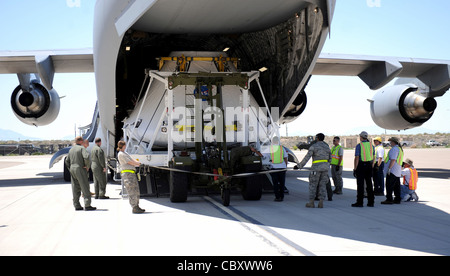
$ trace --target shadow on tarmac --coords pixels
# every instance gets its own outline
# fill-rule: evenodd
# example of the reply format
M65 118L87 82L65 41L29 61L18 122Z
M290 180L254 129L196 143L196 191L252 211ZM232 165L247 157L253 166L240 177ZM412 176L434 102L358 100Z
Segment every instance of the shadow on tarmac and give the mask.
M255 224L267 227L272 227L312 233L339 238L435 254L450 255L450 217L448 213L424 204L430 199L422 198L420 202L408 202L397 205L380 205L386 197L376 197L374 208L353 208L349 206L356 201L356 191L352 189L343 189L343 195L333 195L333 201L325 201L325 209L305 209L305 204L308 200L309 183L303 180L308 179L309 171L289 171L286 176L286 187L290 190L283 202L274 202L273 194L264 194L260 201L244 201L241 195L232 195L230 209L234 210ZM168 197L152 198L141 198L142 201L146 200L158 204L190 213L224 219L236 220L202 197L192 195L186 203L171 203ZM13 187L43 185L60 185L65 183L70 187L70 183L64 182L61 172L36 174L37 178L6 180L0 180L0 187ZM439 171L443 174L436 176L445 180L447 170L418 170L422 177L431 176L436 179L435 171ZM356 190L356 181L351 171L344 171L343 175L346 186L353 180ZM210 196L220 203L220 195ZM158 211L146 210L146 214L159 213ZM358 249L349 248L349 253L358 252ZM426 186L419 186L418 194L420 198L420 189ZM338 248L346 248L341 243ZM333 244L329 248L337 248ZM376 253L382 255L383 250ZM113 185L118 183L107 183Z
M419 176L419 177L432 178L446 179L450 179L450 170L444 169L417 169Z
M333 195L333 201L325 201L325 209L305 209L305 204L308 200L309 183L300 179L308 179L309 171L288 171L286 178L286 187L290 190L283 202L273 202L273 194L265 194L260 201L244 201L240 195L232 195L230 208L257 225L295 230L368 243L378 244L386 246L443 255L450 255L450 218L449 214L438 209L425 205L426 201L414 202L403 202L399 205L381 205L380 202L385 200L385 196L375 198L375 208L352 208L351 204L356 201L356 180L353 176L352 172L344 171L343 176L348 186L348 179L354 179L355 189L343 189L343 195ZM196 214L223 218L224 212L211 212L210 208L201 207L206 200L201 197L189 197L187 203L171 203L168 198L140 198L148 201ZM220 203L220 195L211 197ZM349 249L349 252L357 252L359 249ZM237 220L230 216L226 219ZM336 247L330 244L330 248ZM381 250L378 254L383 254ZM420 189L418 193L420 198Z
M61 183L66 183L70 186L70 182L65 182L63 178L62 173L58 172L51 172L47 173L40 173L35 175L37 176L33 178L15 179L4 179L0 180L0 187L10 187L31 186L35 186L40 185L38 186L55 185L61 185Z

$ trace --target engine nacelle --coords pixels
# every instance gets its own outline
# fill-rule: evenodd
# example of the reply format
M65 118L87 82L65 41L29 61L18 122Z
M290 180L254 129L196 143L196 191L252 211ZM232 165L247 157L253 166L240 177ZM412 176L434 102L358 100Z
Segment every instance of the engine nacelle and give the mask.
M392 130L402 130L411 129L422 125L432 117L437 107L437 101L433 98L428 98L418 94L419 88L412 84L406 84L404 85L398 85L386 88L377 93L371 101L371 115L374 122L381 128Z
M304 111L307 105L307 98L306 94L303 90L297 97L293 103L280 121L280 124L289 123L295 121Z
M53 122L58 116L60 108L60 97L54 89L48 90L42 85L36 81L32 81L30 84L29 91L25 91L20 84L14 91L11 98L11 106L16 117L22 122L29 125L40 126L44 126Z

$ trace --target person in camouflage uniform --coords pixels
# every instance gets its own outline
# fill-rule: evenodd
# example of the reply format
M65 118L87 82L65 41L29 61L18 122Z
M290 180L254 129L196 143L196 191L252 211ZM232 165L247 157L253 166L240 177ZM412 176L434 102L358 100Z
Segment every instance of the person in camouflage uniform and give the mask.
M307 154L301 162L297 165L300 170L304 167L311 157L313 158L313 162L309 178L309 201L306 205L307 208L315 208L314 199L316 195L317 187L319 187L319 203L318 207L323 209L323 202L325 198L326 192L326 186L329 181L328 169L329 170L332 157L331 156L331 151L328 145L324 141L325 135L321 133L316 135L316 143L311 146Z
M83 210L79 201L82 191L84 196L84 203L86 211L96 210L96 208L91 206L91 194L89 188L89 183L87 171L89 170L90 165L89 154L86 149L82 146L83 142L83 138L79 136L75 138L75 144L70 150L65 160L65 166L70 169L73 198L73 203L76 211Z
M140 208L139 205L140 193L139 186L135 170L135 168L140 166L141 163L131 158L125 151L126 147L126 143L123 141L119 141L117 151L118 149L118 160L120 165L121 171L121 175L124 185L127 190L130 204L132 207L132 212L136 214L143 213L146 211Z

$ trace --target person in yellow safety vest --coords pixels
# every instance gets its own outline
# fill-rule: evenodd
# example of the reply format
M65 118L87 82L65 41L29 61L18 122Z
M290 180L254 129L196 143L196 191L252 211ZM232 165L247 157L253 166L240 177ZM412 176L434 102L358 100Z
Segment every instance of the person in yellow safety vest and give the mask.
M270 174L272 179L275 197L275 201L280 202L284 200L285 181L286 171L280 171L278 170L283 170L287 169L288 155L284 147L280 145L279 138L276 136L272 138L272 144L270 148L270 155L272 166L271 165L272 170L277 170L279 172L274 172Z
M342 174L343 170L343 154L344 152L342 147L340 144L340 137L334 137L333 142L333 146L331 150L332 157L331 166L331 173L335 188L334 192L332 193L338 194L342 194L343 184Z
M374 156L373 175L374 191L374 195L377 196L384 196L384 165L385 167L384 160L385 150L382 143L382 138L377 136L374 140L375 149Z
M401 197L403 201L408 201L413 200L417 202L419 198L415 191L417 190L418 177L418 173L416 169L415 169L413 165L413 161L409 159L406 159L404 164L404 168L402 171L401 175L403 176L404 180L404 185L401 185Z
M355 149L354 168L354 175L357 179L357 202L351 205L353 207L363 207L364 191L365 184L366 182L366 187L368 202L367 207L374 207L374 196L372 180L372 171L374 159L374 148L368 139L368 133L364 131L360 134L360 139L361 143L357 145Z
M309 201L306 205L307 208L315 208L314 202L315 196L316 198L317 187L319 187L319 200L318 208L323 208L323 202L325 198L326 193L326 186L329 181L329 177L328 173L332 159L331 156L331 151L328 144L324 143L325 135L321 133L316 135L316 142L309 148L308 152L304 158L301 162L297 164L298 168L301 169L306 165L310 158L313 160L309 177Z
M140 162L132 158L129 154L125 152L126 148L126 143L122 140L118 142L118 149L117 147L118 154L117 160L118 159L121 170L121 176L123 183L128 193L129 201L132 208L132 214L140 214L145 212L145 210L139 207L140 193L139 185L138 180L136 174L136 167L138 167L142 164Z
M385 149L384 162L385 164L389 163L390 159L389 161L389 153L390 149Z
M389 140L391 147L392 147L388 154L389 158L389 162L386 164L384 169L386 173L386 200L380 203L389 205L394 204L400 204L401 200L401 191L400 184L401 170L401 166L403 163L403 158L404 154L403 150L399 144L399 139L396 137L391 137ZM392 195L394 192L394 198Z
M390 163L389 155L390 149L385 149L384 163L386 164ZM401 150L402 154L399 154L397 160L395 161L399 164L401 164L402 159L404 154L403 152L403 148L399 146L400 148L400 152ZM388 170L385 170L385 176L387 171ZM387 168L386 166L388 165L385 165L385 168Z

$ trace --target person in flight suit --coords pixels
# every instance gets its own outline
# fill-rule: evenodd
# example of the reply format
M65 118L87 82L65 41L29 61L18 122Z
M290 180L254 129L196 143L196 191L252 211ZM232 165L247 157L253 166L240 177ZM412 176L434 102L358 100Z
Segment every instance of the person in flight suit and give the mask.
M95 138L95 145L91 152L91 160L92 164L91 168L93 173L95 192L95 199L109 199L109 197L105 196L107 183L106 176L106 164L104 150L100 148L102 143L101 138Z
M314 199L316 195L317 187L319 186L319 200L318 208L323 208L323 202L325 198L326 192L326 186L329 181L329 177L328 172L332 159L331 155L331 151L328 145L324 141L325 135L321 133L316 135L316 140L317 142L310 147L307 154L301 162L297 165L300 170L304 167L311 157L313 158L313 162L309 178L309 201L306 205L307 208L315 208Z
M84 196L84 210L89 211L97 209L91 206L91 194L89 188L89 184L87 172L90 166L89 154L86 149L82 146L83 142L83 138L79 136L75 138L75 145L71 148L65 161L65 165L70 169L73 198L73 203L76 211L83 210L79 201L82 191Z

